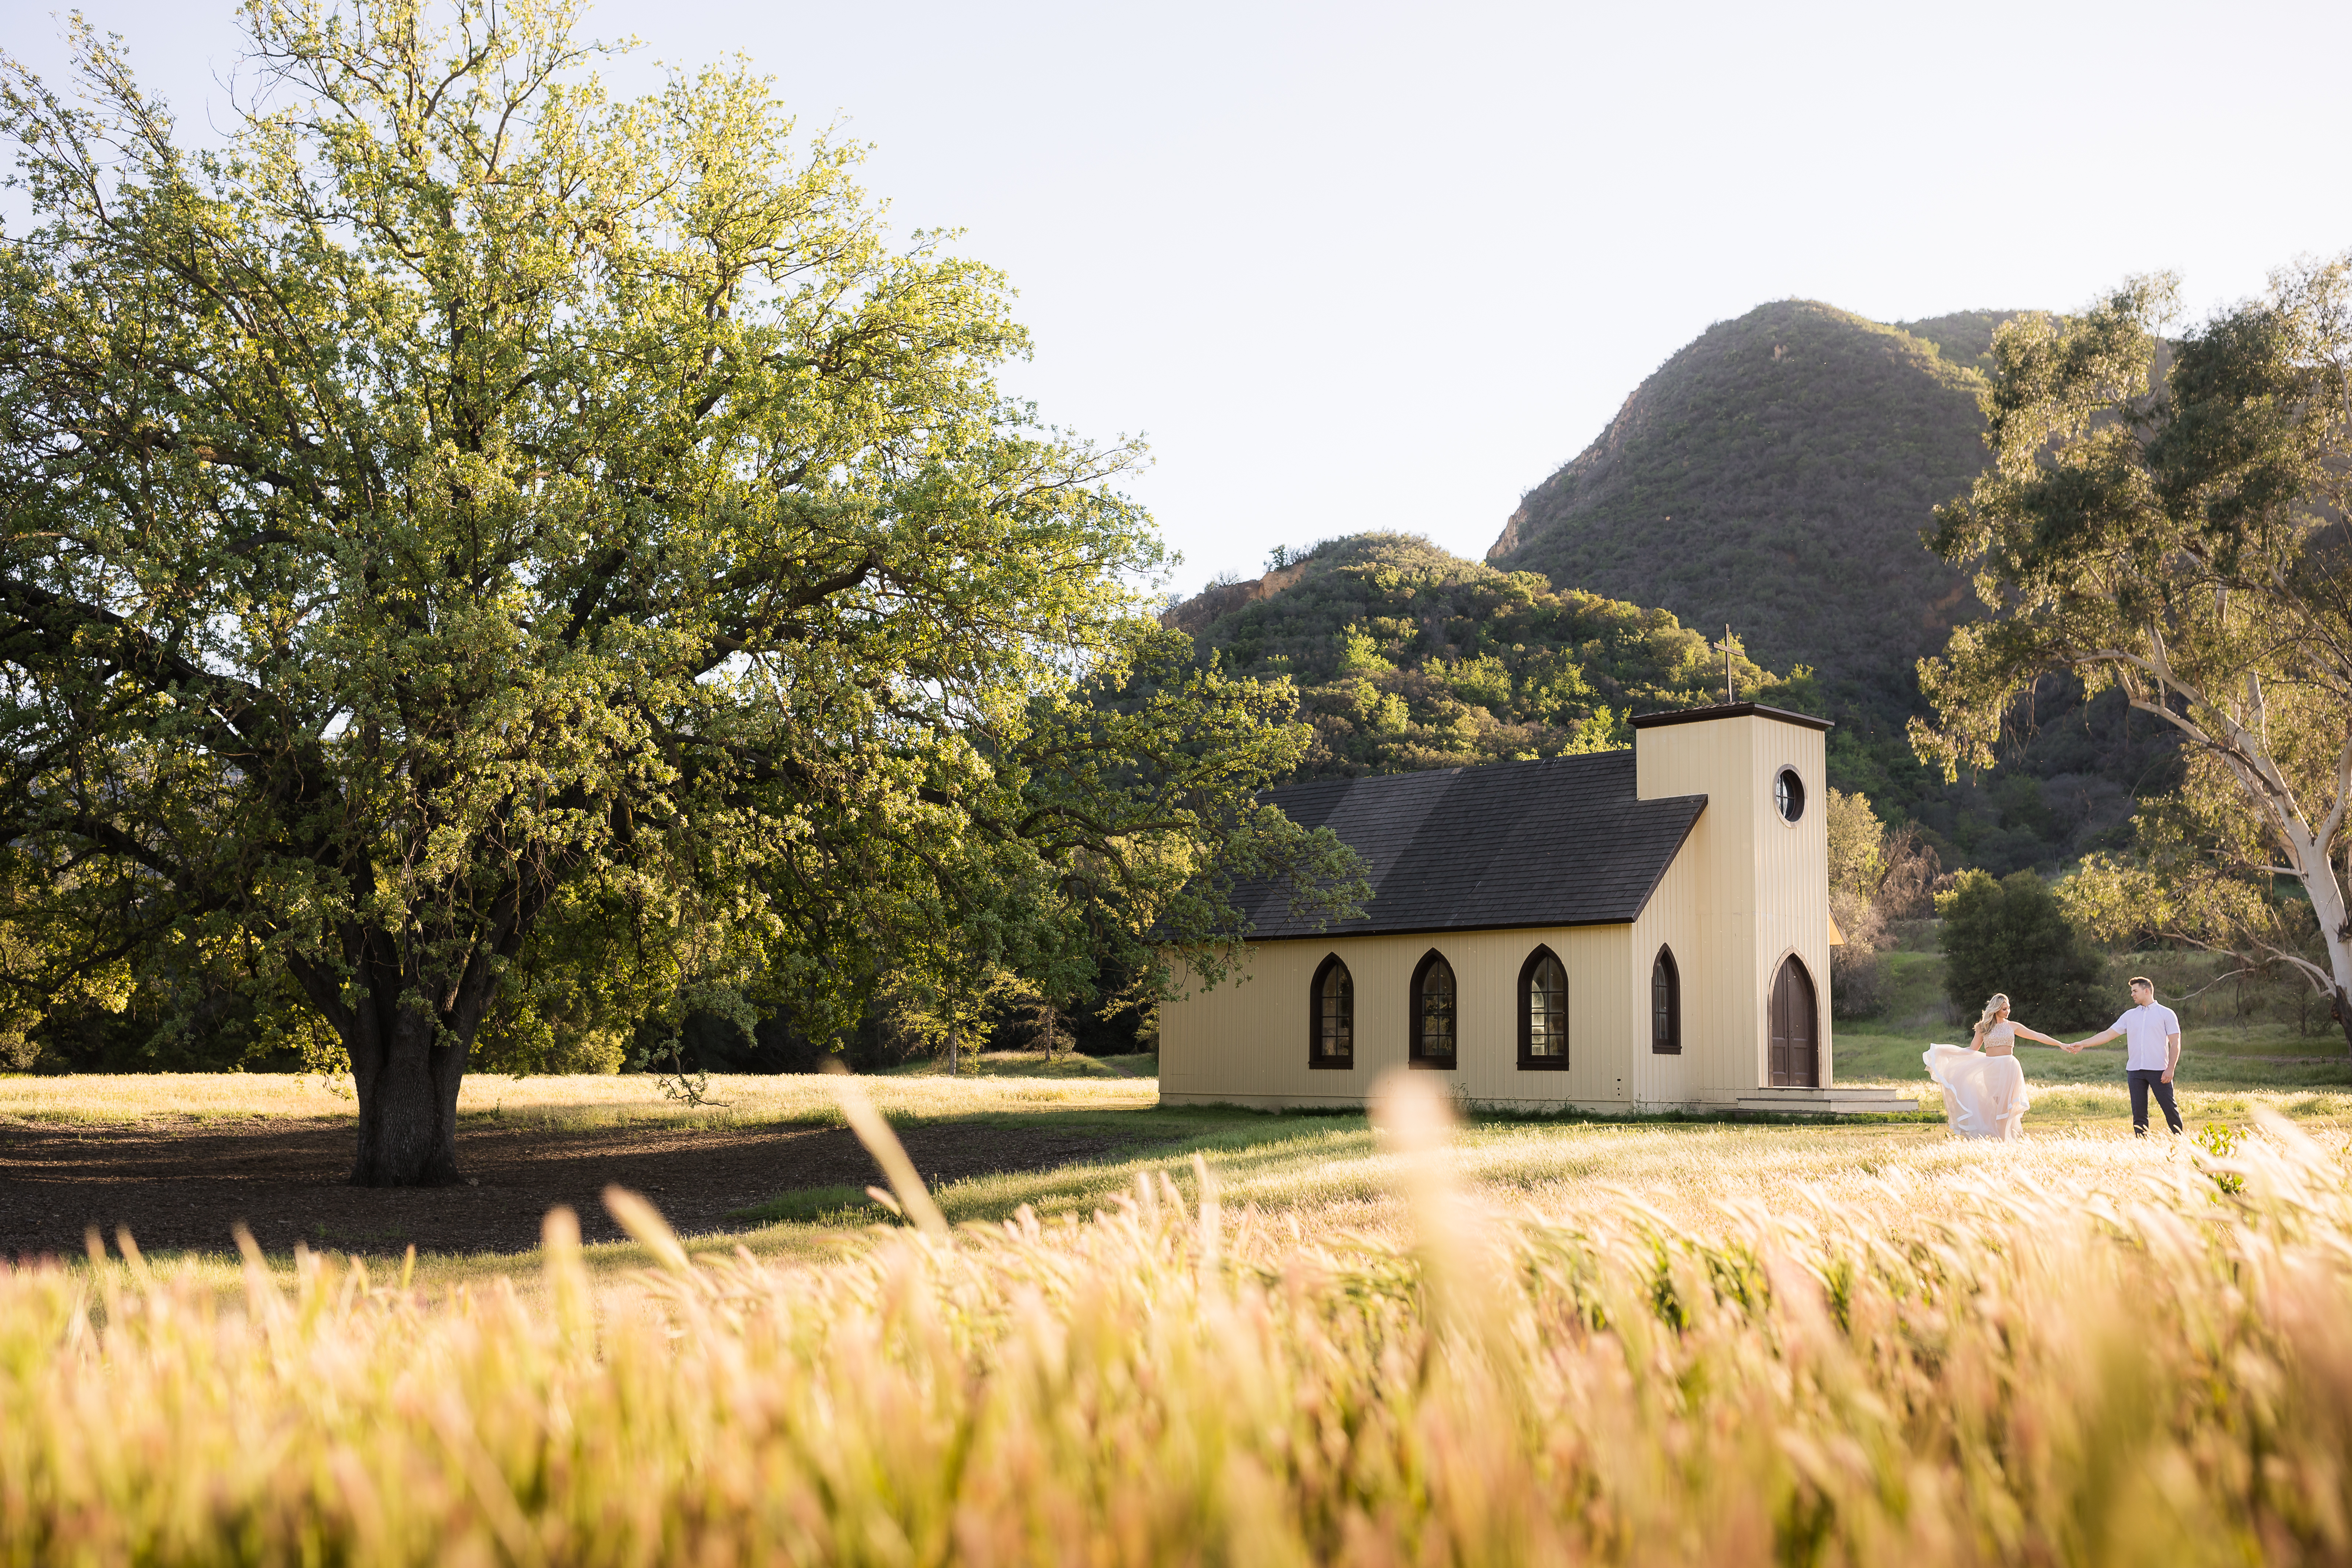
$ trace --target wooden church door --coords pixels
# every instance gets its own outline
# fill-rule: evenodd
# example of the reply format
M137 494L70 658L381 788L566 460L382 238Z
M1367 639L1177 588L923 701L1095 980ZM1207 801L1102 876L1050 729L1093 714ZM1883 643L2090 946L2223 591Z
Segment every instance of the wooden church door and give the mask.
M1819 1061L1814 987L1802 963L1793 954L1784 960L1774 983L1769 1002L1769 1081L1772 1087L1819 1087Z

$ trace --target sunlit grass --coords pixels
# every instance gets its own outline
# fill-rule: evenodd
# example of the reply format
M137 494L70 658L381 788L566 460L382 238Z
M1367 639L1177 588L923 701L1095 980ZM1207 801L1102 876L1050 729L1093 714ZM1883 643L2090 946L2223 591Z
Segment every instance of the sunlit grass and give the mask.
M1150 1053L1091 1057L1073 1052L1057 1058L1042 1050L992 1050L963 1057L958 1063L959 1072L986 1078L1109 1079L1157 1079L1157 1056ZM949 1068L944 1057L919 1058L886 1070L889 1076L912 1077L946 1076Z
M2260 1025L2242 1029L2226 1027L2184 1031L2184 1052L2176 1079L2183 1088L2352 1089L2352 1064L2339 1038L2300 1036L2289 1026ZM1839 1025L1834 1033L1835 1073L1841 1084L1886 1083L1912 1089L1928 1085L1922 1056L1930 1041L1966 1044L1967 1027L1945 1026L1897 1028L1868 1022ZM2018 1055L2030 1083L2106 1086L2121 1090L2126 1068L2122 1044L2118 1042L2073 1054L2027 1044ZM2079 1038L2092 1031L2061 1034L2061 1038Z
M1914 1214L1941 1210L1947 1194L1980 1176L2066 1185L2110 1182L2135 1172L2167 1180L2189 1156L2173 1138L2133 1139L2122 1089L2042 1090L2030 1136L2013 1146L1955 1139L1939 1121L1760 1124L1737 1121L1475 1121L1459 1130L1457 1170L1464 1183L1496 1202L1529 1205L1563 1221L1615 1211L1630 1201L1696 1224L1731 1202L1761 1201L1779 1210L1807 1205L1824 1194L1853 1206L1886 1205ZM1002 1222L1026 1205L1042 1216L1086 1216L1130 1189L1137 1176L1165 1173L1190 1192L1189 1161L1197 1154L1215 1174L1229 1201L1299 1217L1305 1226L1387 1228L1395 1219L1396 1167L1361 1116L1270 1117L1187 1107L1182 1112L1105 1121L1161 1135L1133 1151L1038 1172L1005 1173L957 1180L938 1189L938 1202L951 1222ZM2192 1131L2208 1120L2241 1125L2263 1113L2293 1118L2316 1137L2341 1146L2352 1123L2352 1097L2250 1091L2183 1094L2183 1111ZM879 1217L852 1192L835 1189L822 1199L792 1193L745 1215L780 1223L752 1245L813 1222L818 1228Z
M694 1105L664 1096L656 1078L637 1074L512 1078L476 1072L465 1079L459 1097L460 1116L522 1119L551 1126L588 1127L640 1122L727 1125L780 1123L839 1124L838 1107L824 1079L814 1075L714 1075L708 1081L709 1104ZM56 1122L123 1122L163 1118L353 1118L357 1108L346 1083L312 1075L246 1074L127 1074L0 1077L0 1116ZM868 1079L874 1099L887 1116L917 1120L1057 1109L1102 1110L1150 1106L1157 1100L1157 1079L1152 1078L882 1077Z

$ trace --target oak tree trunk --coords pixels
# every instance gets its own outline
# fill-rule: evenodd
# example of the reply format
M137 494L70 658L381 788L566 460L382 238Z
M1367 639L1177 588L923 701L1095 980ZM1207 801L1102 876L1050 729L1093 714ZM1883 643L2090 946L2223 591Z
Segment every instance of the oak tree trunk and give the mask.
M389 959L357 966L368 981L365 990L348 996L329 972L298 960L290 967L306 993L334 1026L348 1053L359 1110L357 1148L349 1183L356 1187L443 1187L462 1183L455 1140L458 1095L492 987L488 964L471 963L453 986L432 988L454 1004L444 1010L425 1000L419 978Z
M352 1050L355 1087L359 1102L358 1147L349 1184L364 1187L414 1187L455 1185L461 1182L455 1144L457 1103L471 1045L435 1044L435 1020L414 1009L400 1009L390 1030L371 1030L381 1041L370 1072L359 1071L360 1051Z

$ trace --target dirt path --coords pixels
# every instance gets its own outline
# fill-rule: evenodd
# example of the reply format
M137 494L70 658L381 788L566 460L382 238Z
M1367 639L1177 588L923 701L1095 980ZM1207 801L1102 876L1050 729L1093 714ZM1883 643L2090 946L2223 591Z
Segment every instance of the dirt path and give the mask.
M650 1196L683 1236L708 1235L741 1227L729 1214L789 1190L881 1183L880 1174L847 1129L791 1126L725 1131L639 1127L554 1130L470 1125L458 1131L459 1163L478 1185L425 1191L365 1191L346 1186L354 1133L348 1119L72 1126L0 1121L0 1259L81 1255L89 1225L109 1237L126 1225L145 1250L229 1249L232 1224L243 1220L268 1251L289 1251L298 1239L316 1248L395 1256L412 1243L422 1252L517 1251L537 1246L541 1215L556 1203L572 1206L590 1241L620 1237L599 1201L604 1186L614 1182ZM1105 1152L1112 1142L1099 1137L998 1124L941 1123L900 1129L919 1173L932 1183L987 1173L1046 1169Z

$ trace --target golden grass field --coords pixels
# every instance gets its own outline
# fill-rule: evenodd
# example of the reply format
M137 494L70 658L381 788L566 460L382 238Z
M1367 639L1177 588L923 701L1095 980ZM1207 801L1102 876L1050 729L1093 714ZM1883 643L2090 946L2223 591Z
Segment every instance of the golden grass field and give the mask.
M1682 1223L1706 1223L1726 1200L1758 1199L1780 1209L1826 1192L1842 1203L1933 1212L1953 1183L1976 1173L2013 1173L2060 1187L2160 1175L2188 1157L2172 1140L2131 1141L2125 1089L2114 1080L2037 1082L2026 1143L2004 1149L1950 1139L1932 1084L1905 1084L1922 1098L1919 1119L1838 1125L1665 1119L1475 1121L1457 1133L1460 1177L1497 1202L1568 1218L1602 1212L1631 1199ZM966 1178L936 1194L951 1221L998 1223L1025 1205L1043 1217L1087 1216L1142 1176L1166 1171L1188 1190L1195 1152L1213 1165L1231 1203L1385 1235L1398 1213L1393 1168L1361 1116L1275 1116L1213 1108L1157 1110L1153 1079L883 1076L858 1080L875 1105L894 1122L1053 1124L1107 1133L1119 1145L1110 1155L1055 1169ZM835 1086L824 1077L712 1077L703 1107L665 1098L644 1075L509 1079L478 1074L463 1089L460 1115L574 1129L653 1125L718 1128L841 1121ZM291 1119L330 1122L355 1117L352 1100L315 1076L219 1074L0 1078L0 1126L9 1120L86 1126ZM763 1257L827 1259L861 1242L880 1211L856 1186L781 1194L728 1238ZM2267 1112L2333 1137L2352 1125L2352 1086L2280 1089L2224 1084L2181 1087L2180 1105L2192 1129L2209 1121L2243 1127ZM477 1254L422 1259L415 1277L429 1285L535 1271L533 1258ZM219 1253L158 1259L159 1266L234 1283L240 1266L225 1246ZM642 1248L622 1244L587 1248L588 1267L604 1274L643 1265ZM273 1263L289 1279L290 1256Z
M856 1080L892 1121L1045 1116L1136 1128L1134 1146L1072 1168L954 1183L935 1194L952 1232L866 1225L884 1211L853 1195L747 1228L739 1245L673 1240L648 1209L626 1215L637 1241L583 1258L559 1217L540 1254L418 1264L311 1255L26 1268L0 1276L0 1563L2212 1563L2352 1561L2352 1099L2322 1089L2190 1089L2190 1121L2255 1131L2230 1158L2169 1137L2136 1142L2102 1085L2048 1086L2020 1145L1961 1144L1929 1120L1839 1126L1677 1121L1485 1121L1445 1131L1437 1108L1401 1104L1376 1131L1362 1119L1153 1110L1149 1080L884 1078ZM316 1079L0 1079L0 1119L349 1115ZM555 1118L839 1118L829 1080L713 1080L725 1109L681 1109L638 1079L476 1080L472 1111Z

